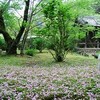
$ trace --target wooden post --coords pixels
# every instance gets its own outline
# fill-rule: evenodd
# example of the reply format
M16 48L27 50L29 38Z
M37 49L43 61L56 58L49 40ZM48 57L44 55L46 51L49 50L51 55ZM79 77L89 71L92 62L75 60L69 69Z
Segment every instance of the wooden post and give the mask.
M99 41L97 41L97 48L99 48Z

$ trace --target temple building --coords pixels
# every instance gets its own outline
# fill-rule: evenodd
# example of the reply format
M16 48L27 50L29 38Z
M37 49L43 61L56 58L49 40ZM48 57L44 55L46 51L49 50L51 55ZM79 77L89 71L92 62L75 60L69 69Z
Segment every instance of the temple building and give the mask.
M83 17L78 17L75 22L76 24L84 29L83 27L85 26L86 27L93 27L92 31L91 29L89 29L91 30L87 29L85 34L85 38L78 43L78 47L83 48L100 48L100 16L81 16Z

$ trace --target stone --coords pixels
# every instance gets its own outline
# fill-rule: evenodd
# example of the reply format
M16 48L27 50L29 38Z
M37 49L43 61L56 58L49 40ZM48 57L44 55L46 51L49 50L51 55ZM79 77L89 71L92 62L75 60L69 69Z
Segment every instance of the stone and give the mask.
M2 54L2 49L0 49L0 54Z
M98 65L97 67L100 71L100 53L98 56Z

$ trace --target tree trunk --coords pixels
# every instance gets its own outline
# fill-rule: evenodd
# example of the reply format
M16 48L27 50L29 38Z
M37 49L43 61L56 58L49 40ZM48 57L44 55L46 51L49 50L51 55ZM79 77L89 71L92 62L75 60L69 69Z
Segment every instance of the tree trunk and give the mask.
M1 32L7 45L6 52L7 54L11 52L13 52L10 54L14 53L12 54L16 53L15 48L15 46L12 50L12 51L9 52L9 49L11 45L13 42L13 40L10 36L6 31L4 20L3 15L2 11L3 12L1 9L0 14L0 34Z
M7 45L6 53L9 55L16 55L17 53L17 46L15 45L11 47L10 45ZM10 47L10 51L9 49Z
M56 62L62 62L64 60L64 56L61 55L61 52L60 54L56 54Z
M20 54L23 55L24 55L25 44L27 39L28 32L25 31L25 33L23 37L23 39L21 45Z
M7 54L12 54L10 55L15 54L17 54L17 48L21 38L23 34L26 27L26 25L28 17L28 13L30 0L26 0L25 2L26 4L25 8L24 13L23 21L18 34L15 40L13 40L6 30L6 29L3 16L3 11L1 7L0 14L0 33L2 33L4 38L7 45L7 49L6 50Z
M42 49L39 49L39 52L42 53Z
M28 0L24 2L26 3L25 10L24 10L24 18L23 18L22 26L21 26L18 34L15 40L12 43L10 48L9 48L9 51L8 54L12 53L11 54L15 52L15 53L17 53L17 51L16 52L14 50L17 50L17 47L24 32L25 28L26 28L26 24L28 19L29 2L30 3L30 0ZM12 49L13 51L11 51ZM14 49L14 50L13 49Z

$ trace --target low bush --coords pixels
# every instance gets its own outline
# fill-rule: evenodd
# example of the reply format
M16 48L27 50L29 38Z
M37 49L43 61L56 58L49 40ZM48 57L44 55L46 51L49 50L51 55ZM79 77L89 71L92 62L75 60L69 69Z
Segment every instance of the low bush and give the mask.
M0 37L0 49L5 50L6 50L6 44L3 38Z
M37 51L38 49L41 54L42 52L42 51L45 47L46 49L45 39L44 39L40 37L37 38L36 37L32 43L33 47L37 49Z
M31 56L33 56L35 54L35 50L33 49L30 49L26 50L25 54Z

